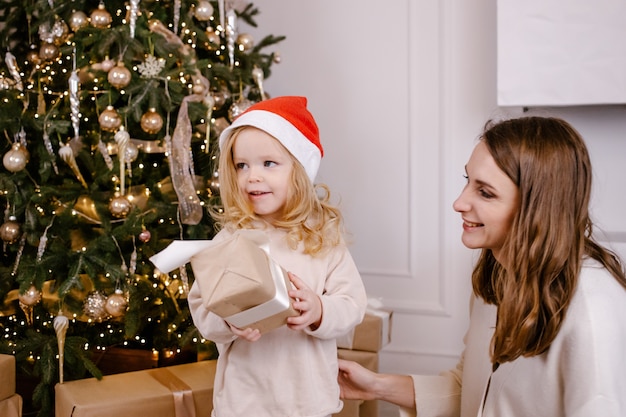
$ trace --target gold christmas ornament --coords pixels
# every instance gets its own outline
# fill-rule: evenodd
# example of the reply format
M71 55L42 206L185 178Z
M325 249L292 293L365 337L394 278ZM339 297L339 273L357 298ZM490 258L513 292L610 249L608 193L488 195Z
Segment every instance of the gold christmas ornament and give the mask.
M9 219L9 220L0 225L0 238L5 242L11 244L17 241L21 235L21 229L20 224L13 219Z
M122 121L119 115L113 106L109 105L100 115L98 119L100 125L103 130L112 132L117 130L121 125Z
M249 51L254 47L254 39L250 34L244 33L240 33L242 34L239 34L236 41L239 46L239 49L244 52Z
M101 2L98 7L98 8L93 11L90 16L90 22L93 27L100 28L105 28L109 27L112 22L112 18L111 14L107 11L103 2Z
M15 142L10 150L4 155L3 160L3 164L6 169L11 172L19 172L25 168L29 160L30 155L27 149L18 142Z
M34 45L30 45L30 49L26 57L28 61L29 62L34 65L37 65L41 63L41 59L39 55L39 51L37 49L36 45L32 44Z
M24 293L20 294L18 298L20 303L26 306L31 307L35 305L41 301L42 297L42 293L32 284Z
M108 72L107 79L111 85L119 89L126 87L130 83L132 76L130 71L124 65L122 61L119 61L115 67L111 68Z
M208 45L206 45L207 49L211 50L215 50L219 47L221 43L221 39L219 35L210 27L206 29L206 34L208 41Z
M143 114L141 118L140 123L142 130L149 134L154 134L158 133L161 129L163 125L163 119L159 113L157 112L155 108L150 108L147 112Z
M114 218L125 218L130 212L132 208L132 204L126 197L122 196L116 196L111 199L109 203L109 210Z
M75 32L84 27L89 26L89 19L86 14L82 11L74 11L71 15L69 21L69 26L71 30Z
M197 20L202 21L206 21L210 20L213 15L214 9L212 5L209 1L205 0L200 0L194 9L194 15Z
M105 305L105 310L110 316L115 317L119 317L123 316L126 311L128 303L126 298L124 295L122 290L116 288L115 292L107 297Z
M60 50L58 46L52 43L43 43L40 48L39 53L39 58L44 61L51 61L57 58L60 54Z
M20 307L25 314L28 326L32 325L33 321L33 308L36 304L40 302L42 298L42 292L37 289L34 285L31 285L27 291L23 293L19 294L18 298Z

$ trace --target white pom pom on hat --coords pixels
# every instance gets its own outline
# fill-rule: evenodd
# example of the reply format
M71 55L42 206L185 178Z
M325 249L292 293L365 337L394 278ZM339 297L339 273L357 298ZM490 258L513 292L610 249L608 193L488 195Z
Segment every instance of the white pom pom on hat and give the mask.
M243 126L252 126L264 131L278 140L303 166L309 178L313 182L317 174L323 153L323 148L320 141L319 130L314 118L307 108L307 98L299 96L281 96L259 102L251 106L234 120L232 124L221 133L219 141L220 150L234 129Z

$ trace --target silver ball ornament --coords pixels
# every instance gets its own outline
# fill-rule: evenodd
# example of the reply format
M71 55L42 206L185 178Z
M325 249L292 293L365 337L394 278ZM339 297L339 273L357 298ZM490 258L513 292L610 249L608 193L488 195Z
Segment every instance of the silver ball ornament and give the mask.
M246 99L241 99L231 105L228 111L228 114L231 121L241 114L246 110L253 104L250 100Z
M28 288L26 292L18 295L19 302L26 306L31 307L35 305L41 301L42 297L42 293L33 285Z
M11 244L17 241L21 235L21 229L20 224L13 219L9 219L9 220L0 225L0 237L5 243Z
M79 10L80 11L74 11L71 15L69 21L69 26L71 30L75 32L84 27L89 26L89 19L84 12Z
M121 61L114 67L108 71L107 79L111 85L119 89L126 87L131 82L132 76L131 72L124 65Z
M26 166L29 160L30 155L27 149L18 142L13 144L11 149L4 155L3 160L3 164L6 169L11 172L17 172L23 170Z
M103 130L112 132L117 130L121 125L122 121L121 118L113 106L108 106L100 115L98 119L100 125Z
M106 9L104 3L100 3L97 9L92 12L90 16L90 22L93 27L100 28L105 28L109 27L112 22L112 17L110 13Z
M242 34L239 34L236 41L239 46L240 50L244 52L251 50L254 46L254 39L250 34L244 33L240 33Z
M39 58L44 61L51 61L57 58L60 54L60 50L58 46L52 43L43 43L39 50Z
M119 218L125 218L130 212L132 208L132 204L126 197L122 196L116 196L110 200L109 205L109 210L114 217Z
M124 157L124 161L127 162L134 162L137 158L139 154L139 150L137 146L133 143L129 142L126 147Z
M123 316L127 309L128 303L126 298L121 290L116 290L113 294L109 295L106 299L105 306L105 310L110 316L115 317L119 317Z
M205 0L200 0L194 9L194 15L197 20L202 21L206 21L210 20L213 15L214 9L212 5L209 1Z
M85 298L83 304L83 311L87 317L97 322L99 322L107 318L107 313L105 309L106 303L107 298L101 293L97 291L91 291Z
M147 112L143 114L141 118L140 123L142 130L149 134L154 134L158 133L161 129L163 125L163 119L161 115L157 112L155 108L150 108Z

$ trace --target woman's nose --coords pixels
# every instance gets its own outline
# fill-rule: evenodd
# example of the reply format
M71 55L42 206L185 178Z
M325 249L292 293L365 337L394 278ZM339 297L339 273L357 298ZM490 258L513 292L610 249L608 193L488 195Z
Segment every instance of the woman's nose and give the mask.
M453 203L453 209L457 212L464 212L469 210L469 205L465 197L465 189L464 189Z

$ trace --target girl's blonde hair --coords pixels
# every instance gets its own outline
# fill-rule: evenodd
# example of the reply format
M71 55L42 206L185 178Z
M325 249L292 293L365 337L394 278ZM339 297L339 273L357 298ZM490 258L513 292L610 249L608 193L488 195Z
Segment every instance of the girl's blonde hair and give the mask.
M273 222L273 226L287 231L287 238L289 246L294 249L302 242L305 254L315 255L341 243L343 236L343 220L340 210L330 202L330 189L324 184L314 185L307 175L302 165L292 154L288 152L293 162L292 176L286 204L283 211L283 218ZM250 126L243 126L235 129L221 147L218 166L222 207L220 210L212 210L211 214L216 221L218 228L243 229L252 229L261 220L254 212L248 200L239 188L236 169L233 160L233 146L240 132Z
M588 151L580 134L568 123L558 118L526 117L495 123L488 122L481 139L499 167L518 187L520 205L502 250L506 265L499 264L490 250L484 249L473 273L473 291L487 302L498 305L497 323L492 343L492 359L495 364L514 360L519 357L539 355L547 350L559 331L576 288L584 256L599 261L626 289L626 277L620 260L613 252L599 245L592 237L592 222L589 215L592 173Z

